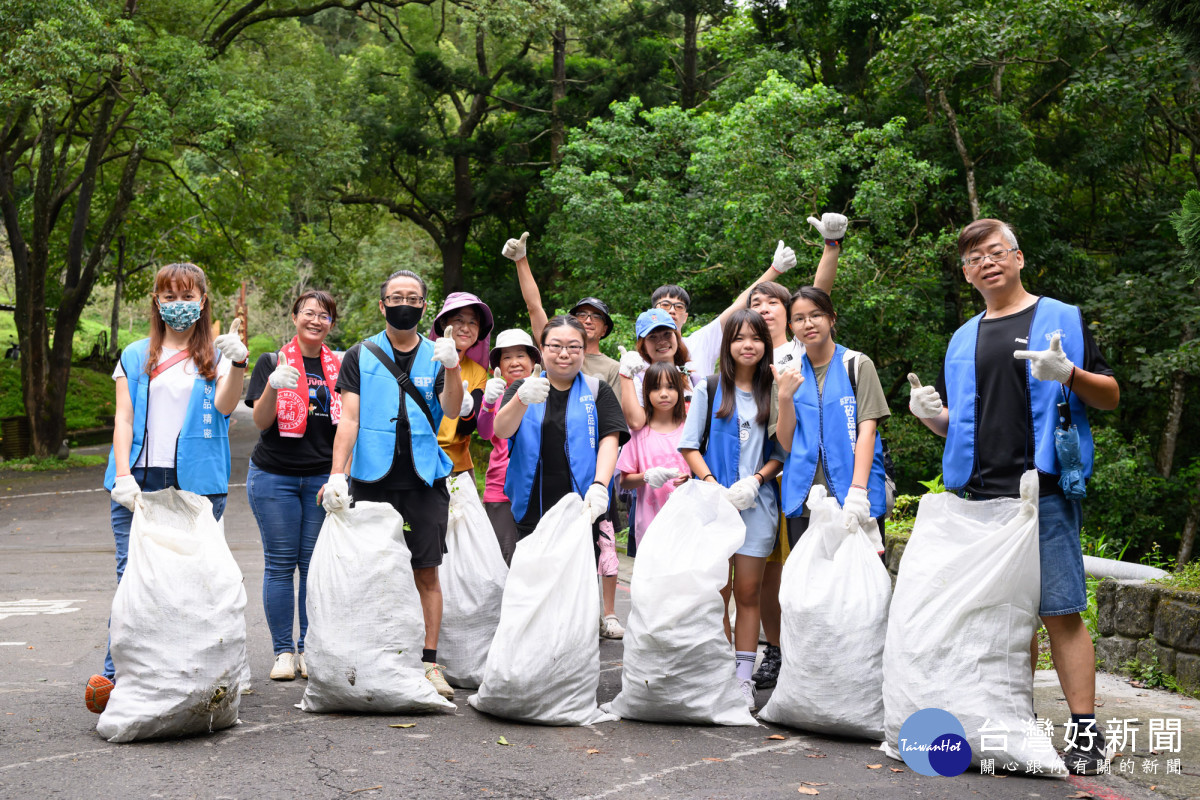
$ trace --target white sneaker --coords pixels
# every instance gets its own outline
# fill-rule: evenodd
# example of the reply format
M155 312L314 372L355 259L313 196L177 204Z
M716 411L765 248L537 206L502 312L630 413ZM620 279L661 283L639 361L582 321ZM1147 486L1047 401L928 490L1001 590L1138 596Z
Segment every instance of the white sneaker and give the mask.
M286 681L295 680L295 662L293 653L288 652L277 655L272 669L269 676L271 680Z
M296 668L300 678L308 679L308 675L304 653L298 653L296 657Z
M618 640L623 638L625 630L620 624L618 619L614 613L600 618L600 629L599 634L602 638Z
M740 687L749 709L752 712L757 709L756 692L754 684L752 679L744 679L740 681Z

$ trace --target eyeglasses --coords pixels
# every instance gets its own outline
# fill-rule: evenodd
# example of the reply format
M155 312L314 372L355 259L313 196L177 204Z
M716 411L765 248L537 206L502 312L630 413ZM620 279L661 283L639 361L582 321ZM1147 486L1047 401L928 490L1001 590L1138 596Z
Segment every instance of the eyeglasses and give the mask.
M558 343L547 343L543 345L543 349L552 354L557 354L565 350L571 355L577 355L583 351L584 346L577 343L563 345Z
M677 312L684 312L687 310L687 306L681 302L674 302L665 300L656 304L656 308L658 308L669 312L673 310Z
M408 305L409 306L419 306L424 303L425 298L418 295L405 295L393 294L384 298L385 305L390 306Z
M317 320L326 324L332 324L332 316L309 309L299 313L298 317L302 320L309 322Z
M966 265L973 268L979 267L986 261L990 261L997 264L1004 263L1007 259L1009 254L1019 250L1019 246L1006 249L997 250L981 256L963 257L962 261Z
M572 316L581 321L604 321L603 316L598 313L592 312L583 311L577 312Z
M791 318L791 324L798 326L810 321L814 324L818 324L822 320L828 317L828 314L821 312L815 312L808 315L796 315Z

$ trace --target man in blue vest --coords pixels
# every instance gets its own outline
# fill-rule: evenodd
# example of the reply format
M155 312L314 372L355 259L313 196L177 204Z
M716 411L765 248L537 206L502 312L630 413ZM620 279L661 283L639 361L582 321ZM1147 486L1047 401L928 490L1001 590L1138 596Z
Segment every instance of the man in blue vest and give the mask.
M344 510L352 500L390 503L406 522L405 539L411 552L414 578L421 600L426 632L423 660L427 677L443 697L452 698L454 693L444 678L435 656L442 614L442 596L438 572L446 546L449 494L446 481L453 465L436 441L443 415L457 418L463 395L458 355L451 330L434 343L415 331L426 307L426 285L413 271L396 271L381 285L379 309L387 321L384 331L350 348L343 357L336 388L342 399L342 413L334 440L332 472L319 497L327 511Z
M1079 612L1088 607L1080 543L1081 515L1079 499L1068 497L1061 486L1054 431L1060 425L1060 403L1070 408L1070 420L1078 427L1084 478L1092 473L1093 446L1085 408L1114 409L1119 401L1119 386L1085 325L1079 308L1025 291L1021 278L1025 258L1010 227L997 219L979 219L963 228L957 242L965 279L981 293L987 310L964 324L952 337L937 388L924 386L911 374L910 408L934 433L947 438L943 459L943 478L947 489L972 498L1018 497L1021 474L1035 467L1041 480L1039 508L1041 580L1040 617L1049 635L1053 659L1071 714L1065 760L1070 772L1095 775L1107 761L1103 735L1095 723L1095 658L1091 638ZM1037 636L1030 647L1034 666L1037 660Z

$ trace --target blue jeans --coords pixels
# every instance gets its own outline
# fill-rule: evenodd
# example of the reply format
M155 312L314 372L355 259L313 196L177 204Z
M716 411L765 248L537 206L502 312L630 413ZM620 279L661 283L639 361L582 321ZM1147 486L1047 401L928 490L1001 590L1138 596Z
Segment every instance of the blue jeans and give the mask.
M328 474L313 476L288 476L265 471L250 463L247 479L247 494L250 507L259 527L263 545L264 559L263 603L272 638L274 654L302 652L308 623L306 609L306 586L309 563L326 513L316 501L316 494L328 479ZM295 593L294 576L299 569L299 639L293 642L294 597Z
M119 585L127 564L129 538L133 512L110 499L110 518L116 546L116 563L117 581ZM132 468L131 474L143 492L147 493L170 488L178 488L175 468ZM214 516L218 521L222 517L227 498L226 494L206 495L212 504ZM104 675L111 680L116 676L110 650L105 654Z
M1087 607L1086 580L1080 543L1081 521L1081 503L1077 500L1069 500L1061 495L1041 495L1039 503L1039 550L1041 570L1041 594L1039 616L1057 616L1083 612Z

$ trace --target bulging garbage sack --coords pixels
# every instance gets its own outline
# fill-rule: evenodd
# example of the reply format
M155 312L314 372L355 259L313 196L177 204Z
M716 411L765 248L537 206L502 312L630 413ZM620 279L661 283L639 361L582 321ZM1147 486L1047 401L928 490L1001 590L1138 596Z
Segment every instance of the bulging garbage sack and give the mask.
M306 712L354 711L359 712L405 713L457 708L440 696L425 677L421 659L425 633L422 609L411 566L411 554L405 542L401 515L388 503L358 502L353 508L327 514L311 559L307 583L308 626L305 653L309 676L301 707Z
M631 583L632 606L623 642L622 690L605 708L622 717L657 722L756 726L736 678L734 653L723 631L724 602L719 592L728 581L730 558L745 540L745 526L738 511L725 499L723 487L693 479L674 491L646 531L639 546Z
M879 740L883 734L883 658L892 580L879 557L870 529L860 526L849 530L843 523L842 506L820 486L813 487L809 496L810 523L782 570L779 598L782 614L781 641L782 664L776 688L760 715L760 719L811 731ZM875 520L866 523L879 536Z
M131 525L127 566L113 600L110 624L111 653L116 670L116 684L97 725L97 733L113 743L150 738L183 736L216 731L236 724L244 675L248 674L244 609L247 601L240 570L226 543L222 524L215 519L208 498L174 488L142 494L142 505L135 509Z
M598 582L593 552L592 526L579 494L567 494L545 514L532 533L517 544L503 594L499 626L491 645L481 686L467 701L477 710L499 717L545 725L574 726L614 720L615 716L602 712L596 703L599 680L599 643L597 627L599 616Z
M992 758L998 771L1006 764L1039 764L1045 775L1066 775L1065 767L1048 738L1029 734L1036 729L1033 718L1030 643L1038 624L1040 581L1037 472L1030 470L1021 479L1021 499L966 500L950 493L927 494L921 499L911 538L906 546L891 606L884 655L885 748L894 757L901 757L899 731L909 716L921 709L934 708L949 712L963 725L974 763Z
M508 570L495 534L480 500L476 486L469 472L449 479L450 498L447 549L439 573L443 596L443 613L438 644L438 656L447 681L456 687L477 688L482 680L488 652L500 618L501 603Z

